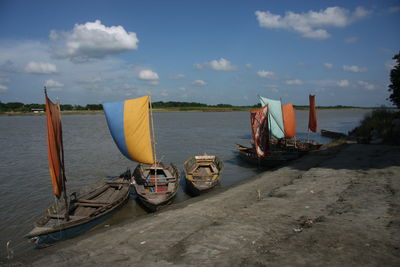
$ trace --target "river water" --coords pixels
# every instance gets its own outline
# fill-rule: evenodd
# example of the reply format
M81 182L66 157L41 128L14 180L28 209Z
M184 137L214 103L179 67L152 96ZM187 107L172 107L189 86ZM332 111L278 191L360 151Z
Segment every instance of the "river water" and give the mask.
M32 229L32 224L54 201L48 168L45 116L0 116L0 260L5 256L6 241L10 241L16 255L32 250L33 245L22 237ZM251 177L259 172L256 168L243 163L235 155L235 145L239 143L247 146L251 137L249 117L249 112L168 112L164 113L154 113L157 157L166 163L173 162L183 174L183 163L189 157L202 154L217 155L224 161L225 167L221 179L221 187L226 188ZM133 170L137 164L124 158L115 145L109 133L104 115L70 115L62 117L64 141L66 173L69 192L77 191L82 188L120 174L128 168ZM317 110L319 128L347 133L356 126L369 110ZM121 210L101 226L121 223L133 217L140 217L146 214L132 198ZM296 111L298 137L307 138L308 111ZM184 184L181 178L181 186L174 203L184 201L190 197L182 189ZM322 137L317 133L311 133L310 138L321 143L329 142L329 139Z

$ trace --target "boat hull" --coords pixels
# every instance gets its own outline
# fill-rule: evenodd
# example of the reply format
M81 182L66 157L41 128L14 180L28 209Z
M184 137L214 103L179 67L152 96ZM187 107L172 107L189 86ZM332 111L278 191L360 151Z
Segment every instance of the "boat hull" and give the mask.
M39 247L41 247L66 239L76 236L86 231L103 222L110 217L128 201L130 190L130 182L128 181L121 183L114 183L116 180L112 180L110 187L120 186L118 194L119 192L118 198L108 204L103 204L102 206L94 204L94 200L85 200L87 201L86 205L89 205L93 211L87 216L77 216L72 212L68 215L72 218L68 221L64 220L63 216L60 216L60 218L54 219L55 214L47 214L38 221L34 229L28 234L26 236ZM76 199L71 203L77 203L85 205L85 202L79 202L84 199L88 199L88 196L97 194L97 197L102 196L95 191L100 189L100 187ZM108 186L107 182L101 187L106 187ZM47 221L47 223L42 223L42 221ZM54 221L50 224L51 219ZM77 220L76 217L80 217Z
M140 164L136 167L132 177L134 181L132 185L135 189L137 197L137 200L142 207L151 212L156 211L170 204L176 195L179 185L179 172L176 167L172 164L166 166L159 162L156 167L150 166L145 166Z
M215 187L220 181L220 176L224 166L222 161L218 157L214 156L202 155L204 156L196 156L189 158L185 161L184 166L186 189L187 193L191 195L198 195L207 191Z
M248 163L254 165L261 167L272 168L277 167L286 163L292 160L299 158L303 154L298 151L281 151L278 153L276 152L268 154L266 157L259 157L254 150L255 149L249 148L238 144L237 149L239 158Z

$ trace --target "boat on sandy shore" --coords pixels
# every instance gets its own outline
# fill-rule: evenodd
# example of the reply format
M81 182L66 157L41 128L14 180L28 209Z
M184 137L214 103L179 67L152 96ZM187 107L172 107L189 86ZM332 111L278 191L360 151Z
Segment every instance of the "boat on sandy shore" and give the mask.
M255 147L248 147L238 144L237 145L236 149L238 152L239 158L248 163L259 167L272 168L282 165L292 160L299 158L302 154L298 151L276 150L270 151L267 155L263 157L258 157Z
M162 162L158 162L155 167L146 165L138 164L133 173L133 179L132 184L135 189L138 199L145 208L151 211L155 211L171 203L176 194L179 184L179 170L172 164L165 166Z
M197 156L191 157L185 161L184 166L186 188L189 193L193 195L197 195L214 187L219 183L221 173L224 167L223 162L216 156L203 155L201 156Z
M325 137L327 137L333 139L338 139L347 137L347 135L343 133L339 132L337 132L321 129L321 135Z
M292 103L282 105L280 100L275 100L259 96L262 107L254 110L250 111L252 134L251 147L247 147L242 145L237 145L236 149L239 153L239 157L245 161L258 166L269 167L274 167L283 164L300 156L312 150L318 149L321 145L311 140L301 140L296 138L296 124L294 108ZM310 95L310 105L309 128L315 132L317 127L315 108L315 97Z
M129 197L131 176L122 176L105 182L86 193L79 196L77 193L73 193L68 197L67 193L65 172L60 109L59 103L55 104L48 98L45 90L48 145L49 166L53 187L53 192L56 197L56 201L54 205L50 207L40 219L34 223L34 229L25 236L31 239L36 245L43 246L64 239L72 237L85 231L105 220L126 202Z
M151 211L154 211L170 203L177 192L179 184L179 172L176 167L172 164L166 166L157 160L154 132L154 126L150 96L144 96L138 98L126 100L122 102L108 103L104 103L103 106L110 132L117 146L123 155L129 159L139 163L135 169L132 177L134 181L132 185L136 191L138 201L145 207Z

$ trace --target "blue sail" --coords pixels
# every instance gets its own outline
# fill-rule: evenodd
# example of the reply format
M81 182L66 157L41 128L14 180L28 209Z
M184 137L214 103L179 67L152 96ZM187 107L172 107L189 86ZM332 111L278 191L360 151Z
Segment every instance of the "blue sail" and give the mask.
M268 105L268 118L270 125L270 127L271 135L277 138L284 138L285 136L284 131L284 127L281 102L280 100L275 100L259 96L261 105L263 106Z

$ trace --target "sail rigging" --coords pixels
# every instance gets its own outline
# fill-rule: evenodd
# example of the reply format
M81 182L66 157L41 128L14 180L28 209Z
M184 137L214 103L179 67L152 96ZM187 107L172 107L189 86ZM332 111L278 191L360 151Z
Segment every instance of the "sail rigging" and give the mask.
M262 106L264 106L268 105L268 119L270 126L271 135L274 137L279 138L284 138L285 134L284 133L284 125L282 113L282 108L281 101L279 100L275 100L259 96L260 102Z
M308 127L311 131L316 132L317 130L317 119L316 114L315 99L315 95L309 95L309 104L310 102L309 111L309 122Z
M108 126L114 140L122 154L131 160L142 163L149 164L155 164L155 158L153 153L152 142L150 131L149 100L149 96L143 96L143 97L127 100L122 102L104 103L103 106Z
M259 157L263 157L266 156L269 145L268 118L267 113L268 115L268 106L264 106L264 107L250 111L252 130L253 139L256 152Z

